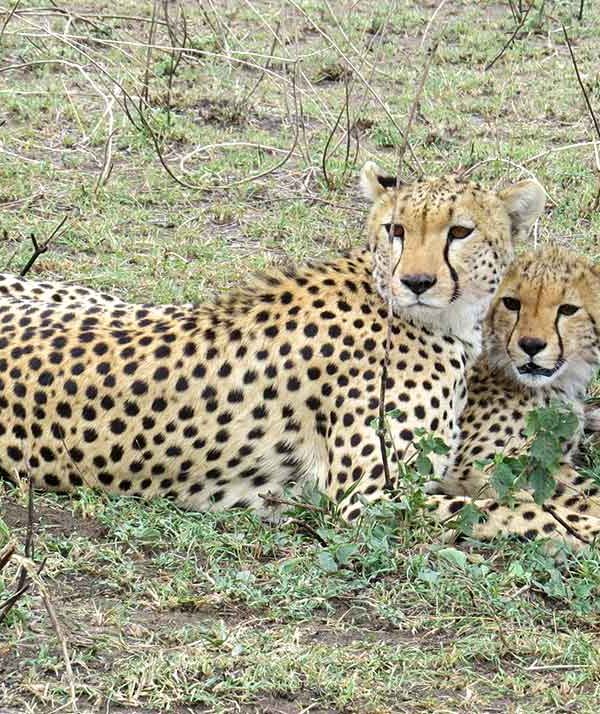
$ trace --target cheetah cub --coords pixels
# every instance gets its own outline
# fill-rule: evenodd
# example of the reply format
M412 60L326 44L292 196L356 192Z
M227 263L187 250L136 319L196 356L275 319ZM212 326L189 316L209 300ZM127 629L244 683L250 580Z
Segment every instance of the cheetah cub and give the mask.
M559 247L547 247L521 256L511 264L493 300L485 325L485 350L468 376L468 403L460 419L461 435L454 462L441 483L432 484L432 489L448 494L478 497L489 493L488 474L475 465L478 460L492 458L495 452L503 451L509 455L516 455L525 445L525 417L532 409L560 401L569 404L579 418L580 430L573 441L565 446L562 466L557 476L558 486L548 505L561 507L599 517L598 485L578 473L572 465L584 424L584 399L587 386L600 364L600 270L585 258ZM573 512L568 519L575 522L579 517Z
M514 237L526 234L544 206L544 192L538 184L526 180L497 193L452 177L424 180L399 187L370 163L364 167L360 183L372 202L367 227L368 249L355 249L345 256L286 272L274 270L211 304L163 308L128 305L70 287L6 279L0 301L0 465L5 476L32 474L38 487L67 491L84 484L113 492L144 497L165 496L190 509L237 506L268 511L262 496L310 479L339 500L353 483L357 486L342 504L343 515L351 521L361 513L359 495L370 501L384 496L384 474L377 436L371 425L379 410L379 384L388 326L387 305L392 304L386 410L400 409L391 429L395 443L410 447L416 427L427 427L453 446L466 396L466 372L479 351L479 323L511 255ZM441 473L449 457L440 455L435 468Z

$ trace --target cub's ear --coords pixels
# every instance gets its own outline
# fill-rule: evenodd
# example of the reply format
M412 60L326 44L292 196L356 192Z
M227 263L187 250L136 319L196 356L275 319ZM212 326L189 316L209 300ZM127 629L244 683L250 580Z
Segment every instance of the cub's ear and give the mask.
M542 214L545 204L546 194L542 186L536 180L523 180L502 190L497 194L504 204L511 220L511 228L513 237L526 237L537 219Z
M365 197L373 201L383 194L387 188L394 188L396 185L396 178L392 176L386 176L382 174L380 169L375 162L367 161L362 168L360 174L360 187Z

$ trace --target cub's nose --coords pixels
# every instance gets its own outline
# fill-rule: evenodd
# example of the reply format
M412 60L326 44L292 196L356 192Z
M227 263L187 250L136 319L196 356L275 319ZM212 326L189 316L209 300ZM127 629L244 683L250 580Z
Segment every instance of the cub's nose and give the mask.
M533 357L541 351L547 346L547 342L538 338L532 337L521 337L518 342L519 347L528 355L531 357Z
M411 290L416 295L420 295L432 287L437 282L437 278L429 274L413 274L411 275L407 275L401 278L401 283Z

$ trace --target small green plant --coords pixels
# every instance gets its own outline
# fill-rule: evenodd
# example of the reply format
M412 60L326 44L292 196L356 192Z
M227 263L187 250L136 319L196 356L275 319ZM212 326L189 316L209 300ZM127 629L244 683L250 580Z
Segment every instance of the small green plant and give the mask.
M498 453L491 462L481 462L483 466L493 464L490 482L502 503L510 504L514 502L516 492L525 489L531 490L536 503L541 505L553 494L556 484L554 475L559 467L564 445L576 432L579 422L569 407L561 403L556 403L546 407L533 410L526 416L526 434L528 441L526 450L518 456L508 456Z
M434 476L434 467L431 455L444 455L449 452L449 448L442 439L422 428L415 429L414 434L416 438L408 446L403 453L398 453L393 442L390 426L390 420L401 419L404 415L400 409L393 409L384 415L382 427L379 418L372 419L370 426L379 433L382 429L386 436L386 442L390 445L387 449L386 457L391 469L394 465L396 470L395 479L391 492L391 497L399 506L404 515L405 521L412 522L421 520L427 506L427 497L425 491L425 484Z

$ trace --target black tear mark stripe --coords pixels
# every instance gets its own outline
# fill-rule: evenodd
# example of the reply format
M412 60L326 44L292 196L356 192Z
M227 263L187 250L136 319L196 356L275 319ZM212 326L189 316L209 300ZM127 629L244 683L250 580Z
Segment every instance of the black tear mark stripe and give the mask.
M506 346L507 354L510 347L510 344L512 340L513 335L519 322L520 316L520 308L516 311L517 313L517 317L507 339L506 344Z
M559 329L559 323L560 315L557 310L557 314L554 323L554 325L558 339L559 345L559 359L557 360L557 364L563 361L563 353L564 349L562 336Z
M401 244L401 249L399 257L392 269L392 276L394 276L398 268L402 258L404 250L404 238L400 238ZM392 255L390 255L390 260L392 259ZM390 291L391 289L391 284L389 287Z
M600 334L595 320L591 314L584 308L585 312L589 319L592 326L593 331L596 341L600 341Z
M452 279L454 283L454 287L452 296L450 302L454 302L458 297L460 293L459 277L458 274L450 262L449 257L449 249L451 242L450 240L447 240L445 245L444 252L444 259L446 264L448 268Z

